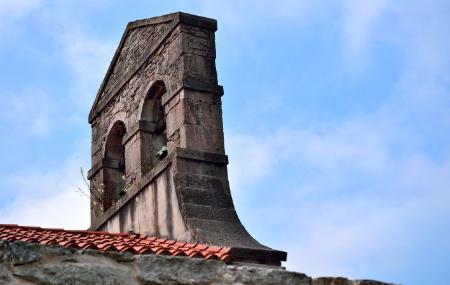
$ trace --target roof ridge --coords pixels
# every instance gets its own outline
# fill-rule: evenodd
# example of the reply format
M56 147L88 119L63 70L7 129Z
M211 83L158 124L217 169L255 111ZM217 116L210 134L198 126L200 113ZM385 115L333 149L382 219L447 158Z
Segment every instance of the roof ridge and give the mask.
M16 228L29 229L33 229L47 231L57 231L61 232L62 231L71 233L90 234L106 235L121 236L131 236L131 234L127 233L117 233L102 231L82 230L76 230L60 228L54 228L48 227L50 228L35 226L30 226L14 224L0 224L0 228Z
M149 254L179 256L187 256L193 258L215 259L227 262L231 261L231 248L205 244L193 243L152 236L138 234L120 233L113 233L101 231L77 230L68 230L56 228L45 228L34 226L23 226L15 224L0 224L0 240L15 241L19 241L27 243L34 243L51 246L55 245L67 248L74 248L82 250L89 248L103 252L112 251L122 252L128 251L134 254Z

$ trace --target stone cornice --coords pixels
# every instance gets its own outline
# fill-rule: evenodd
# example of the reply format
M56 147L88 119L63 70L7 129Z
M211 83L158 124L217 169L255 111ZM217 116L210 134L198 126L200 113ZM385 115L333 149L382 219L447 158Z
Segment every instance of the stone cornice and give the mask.
M90 180L97 172L103 168L119 169L122 166L118 160L114 160L105 158L103 158L100 162L94 165L93 166L88 172L87 174L87 178Z

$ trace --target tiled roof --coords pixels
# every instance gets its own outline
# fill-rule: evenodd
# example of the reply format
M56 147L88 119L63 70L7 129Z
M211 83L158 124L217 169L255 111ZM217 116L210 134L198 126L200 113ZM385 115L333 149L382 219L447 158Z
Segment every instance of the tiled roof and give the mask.
M202 244L181 242L142 235L122 233L114 233L94 231L85 231L56 229L0 224L0 240L17 241L42 244L43 245L57 245L69 248L98 250L102 252L112 251L119 252L130 252L134 254L150 254L180 256L186 256L194 258L199 258L220 260L227 262L231 262L230 248L207 245Z

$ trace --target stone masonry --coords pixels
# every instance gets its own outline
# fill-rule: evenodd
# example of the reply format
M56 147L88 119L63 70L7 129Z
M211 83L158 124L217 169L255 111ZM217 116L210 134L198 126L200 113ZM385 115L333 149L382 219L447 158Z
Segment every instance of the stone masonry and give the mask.
M92 127L92 167L88 173L91 184L91 229L112 232L131 232L189 242L196 242L234 248L239 254L234 258L246 262L279 265L286 260L287 254L262 245L252 238L240 222L234 207L229 186L227 170L228 158L225 154L221 102L223 88L218 83L215 62L215 34L218 25L215 20L183 13L175 13L167 15L133 22L128 24L89 114L89 121Z
M239 264L229 265L219 261L209 261L202 259L195 259L184 257L173 257L150 255L134 255L127 253L99 253L93 250L77 250L65 248L44 246L35 244L16 242L0 241L0 285L27 285L31 284L50 285L95 285L99 284L108 285L128 284L133 285L191 285L195 284L212 285L226 284L273 285L285 284L290 285L388 285L390 284L369 280L349 280L345 278L323 278L313 279L304 274L286 271L280 268Z

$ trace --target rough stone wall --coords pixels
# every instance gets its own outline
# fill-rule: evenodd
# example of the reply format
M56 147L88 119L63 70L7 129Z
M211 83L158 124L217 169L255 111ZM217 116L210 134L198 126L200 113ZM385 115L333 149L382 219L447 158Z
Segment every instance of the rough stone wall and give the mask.
M95 226L98 230L110 232L127 232L144 233L148 235L168 238L182 241L195 242L225 246L262 249L271 250L260 244L250 236L240 222L233 205L227 177L226 156L218 154L210 154L182 149L177 150L162 161L147 175L142 180L145 186L132 188L113 206L105 213L105 217Z
M174 42L179 35L179 31L174 31L164 46L161 47L146 65L133 76L129 82L124 85L113 99L107 103L100 116L96 117L92 124L92 165L100 163L104 154L104 148L107 136L111 127L115 121L122 120L125 124L127 132L131 130L140 118L140 106L142 105L151 83L158 79L167 77L172 78L180 77L176 73L180 72L176 65L180 64L176 57L173 55L169 57L169 50L177 45ZM127 183L128 188L133 186L140 174L136 166L127 170ZM145 42L145 38L139 37L132 42L133 38L126 42L124 49L128 51L135 45L144 45L141 41ZM120 76L113 73L106 86L109 90L115 86L120 83ZM99 105L105 104L106 96L106 89L99 100ZM119 68L122 64L115 65L119 70L114 69L118 74L122 74L121 69L126 67ZM92 180L93 185L100 184L100 181ZM138 161L138 159L132 159L128 161ZM119 55L119 59L123 58Z
M91 197L113 197L97 203L94 198L91 213L91 229L113 232L132 232L183 241L203 243L252 250L242 252L235 257L245 261L275 265L286 259L286 253L273 250L260 244L250 236L241 223L234 208L229 185L227 171L228 158L225 154L221 101L222 89L218 84L215 62L215 20L179 13L130 23L126 30L94 104L89 117L93 132L92 151L92 166L88 177L91 181ZM105 155L105 145L117 145L109 143L116 132L110 128L122 121L126 132L121 138L124 154L124 163L110 158L120 155ZM162 160L155 159L156 151L162 144L156 144L157 132L165 129L162 140L167 140L168 156ZM158 110L163 109L164 119L152 121L150 116L142 116L142 109L146 106L157 106ZM107 175L112 170L117 181L125 176L125 192L122 183L109 183L112 177ZM159 86L160 93L153 93L153 86ZM165 122L165 128L161 128L154 122ZM160 105L150 105L151 98ZM149 93L162 95L152 97L147 97Z
M112 73L102 95L109 93L114 85L119 81L121 77L125 75L135 63L137 63L140 58L149 44L148 43L154 42L166 31L168 24L160 24L156 25L150 25L136 28L131 30L125 39L125 43L117 60Z
M99 197L103 195L100 191L105 177L101 169L104 165L105 142L112 125L119 120L124 122L127 132L125 144L126 164L125 162L126 189L140 186L144 171L141 157L145 147L142 133L136 131L139 124L143 103L151 85L158 80L162 80L166 85L167 91L163 97L164 113L169 152L173 151L176 147L180 147L220 153L224 153L220 95L209 92L200 92L181 88L189 85L198 89L217 89L217 76L215 68L215 54L214 31L183 24L175 24L175 18L169 18L159 24L134 27L127 32L122 40L123 44L117 51L116 59L112 64L93 109L97 112L92 118L92 173L89 178L91 181L93 196ZM91 222L94 223L103 212L101 203L91 203ZM153 50L150 57L141 63L143 56Z
M232 201L229 184L227 178L227 168L225 163L220 164L218 163L213 164L205 161L178 157L174 162L174 177L180 208L190 231L194 236L194 240L201 243L250 248L268 248L261 245L248 234L239 219L234 208Z
M0 241L0 284L17 285L21 284L28 285L32 284L47 285L92 285L96 284L111 285L127 284L132 285L166 285L175 284L179 285L188 284L216 285L223 284L273 285L277 284L316 285L389 285L385 283L368 280L360 280L354 281L343 278L323 278L313 279L304 274L286 271L280 268L260 267L245 265L228 265L222 262L182 257L175 257L148 255L137 255L114 253L105 254L90 250L81 251L58 247L51 247L34 244Z
M190 119L196 121L187 123L194 124L199 124L199 115L206 113L201 108L209 108L209 104L221 105L220 98L215 98L210 94L198 94L192 98L187 98L181 94L175 94L182 86L184 80L207 82L211 85L217 84L217 76L215 68L215 55L214 32L185 25L179 25L171 32L169 37L118 92L110 102L106 103L107 95L112 92L112 88L121 84L129 68L136 62L128 58L136 54L140 54L143 47L148 47L149 37L155 42L169 28L169 24L159 24L157 29L143 30L143 36L140 30L148 28L139 28L132 30L126 39L116 64L97 105L107 104L100 116L96 117L92 123L93 134L92 139L92 164L98 163L102 157L102 152L108 131L114 121L121 119L129 130L138 122L140 113L139 109L151 84L158 79L163 79L168 86L167 97L171 100L165 109L166 115L174 108L180 108L180 112L174 112L169 120L176 121L175 117L179 119L185 118L182 112L185 108L195 108L190 111ZM169 121L167 137L172 138L175 132L179 131L180 126L174 122L173 128ZM187 100L184 108L179 104L180 100ZM220 117L217 122L221 123L221 111L217 111L216 115ZM173 144L180 146L178 141ZM222 128L221 124L215 127ZM192 114L192 110L198 114ZM211 121L207 123L216 123Z

